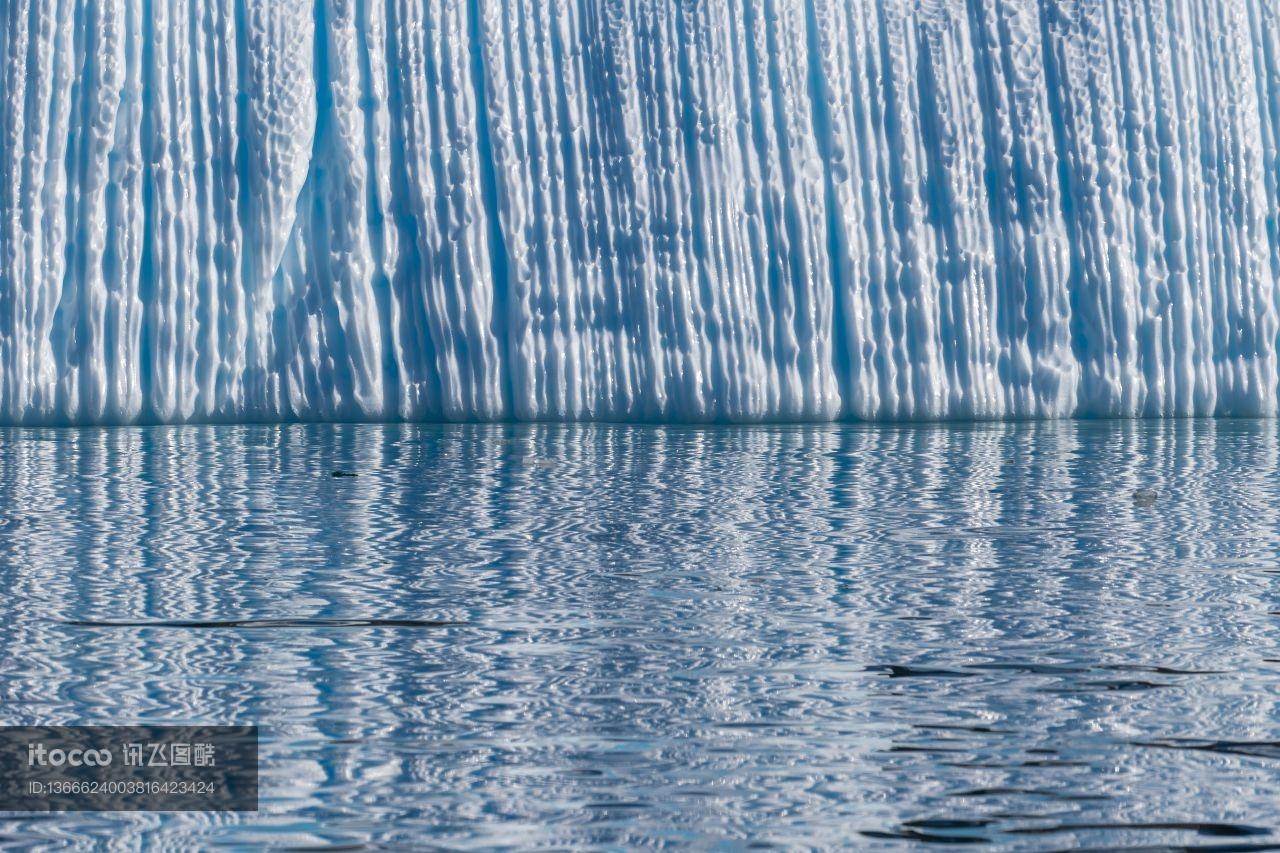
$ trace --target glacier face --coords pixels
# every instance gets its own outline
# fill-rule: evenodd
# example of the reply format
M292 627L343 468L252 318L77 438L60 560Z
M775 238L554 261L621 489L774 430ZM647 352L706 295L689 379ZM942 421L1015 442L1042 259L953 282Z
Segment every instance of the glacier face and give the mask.
M333 419L871 420L1099 415L1276 414L1280 366L1280 7L1272 0L312 0L0 0L0 424Z

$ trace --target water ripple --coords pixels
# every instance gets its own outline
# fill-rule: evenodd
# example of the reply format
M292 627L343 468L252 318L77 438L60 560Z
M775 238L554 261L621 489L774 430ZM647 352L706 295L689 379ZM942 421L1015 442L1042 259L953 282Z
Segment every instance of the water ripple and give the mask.
M621 847L659 844L813 846L981 843L1000 849L1280 845L1273 799L1280 755L1280 588L1280 442L1274 422L1184 422L901 427L319 426L0 431L0 638L0 705L5 723L250 722L262 726L262 811L255 815L101 814L0 817L0 844L83 845L140 835L160 847L546 847Z

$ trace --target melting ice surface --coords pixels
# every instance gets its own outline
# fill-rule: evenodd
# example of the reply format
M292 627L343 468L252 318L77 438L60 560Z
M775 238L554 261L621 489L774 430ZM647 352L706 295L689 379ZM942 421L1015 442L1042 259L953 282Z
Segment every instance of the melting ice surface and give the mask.
M1275 421L1186 420L929 427L731 427L314 425L0 430L0 723L254 722L263 727L261 813L0 815L0 841L186 849L370 845L375 849L531 847L620 849L655 844L901 849L901 839L988 840L1005 849L1255 847L1280 845L1280 598L1280 432Z
M1280 9L1272 0L615 0L177 0L173 2L2 0L0 21L0 423L361 419L823 420L1277 413L1280 252Z

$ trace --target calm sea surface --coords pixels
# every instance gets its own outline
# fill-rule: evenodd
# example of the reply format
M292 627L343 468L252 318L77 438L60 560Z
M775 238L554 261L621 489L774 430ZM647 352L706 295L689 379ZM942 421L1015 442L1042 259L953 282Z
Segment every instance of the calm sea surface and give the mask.
M0 431L0 724L257 723L262 733L260 813L0 815L3 843L150 843L162 846L626 846L656 844L897 847L921 841L982 842L1013 849L1179 845L1250 849L1280 844L1280 431L1274 422L1187 421L880 428L865 427L371 426L214 427Z

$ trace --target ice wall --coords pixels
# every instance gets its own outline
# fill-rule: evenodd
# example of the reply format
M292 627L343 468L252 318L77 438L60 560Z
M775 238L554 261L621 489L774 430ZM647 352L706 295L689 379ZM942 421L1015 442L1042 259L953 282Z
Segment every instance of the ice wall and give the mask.
M1280 240L1280 5L1269 0L213 0L0 0L0 423L330 419L902 419L1092 415L1277 414Z

